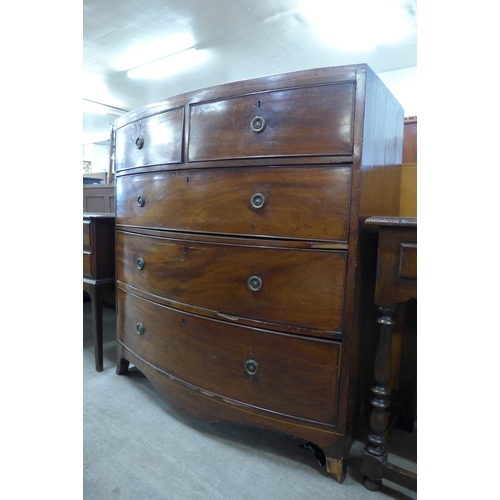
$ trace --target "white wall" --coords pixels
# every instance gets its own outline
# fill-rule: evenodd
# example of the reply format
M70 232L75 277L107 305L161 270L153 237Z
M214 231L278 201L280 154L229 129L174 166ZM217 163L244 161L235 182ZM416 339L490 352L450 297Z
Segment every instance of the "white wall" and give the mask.
M404 116L418 116L417 96L417 67L412 67L399 70L377 74L379 77L385 84L404 108Z

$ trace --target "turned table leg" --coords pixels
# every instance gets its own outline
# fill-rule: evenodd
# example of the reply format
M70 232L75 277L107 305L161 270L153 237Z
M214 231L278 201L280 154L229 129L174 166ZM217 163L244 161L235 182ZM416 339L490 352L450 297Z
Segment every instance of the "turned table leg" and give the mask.
M380 335L375 357L374 374L375 384L372 388L373 397L371 401L372 409L369 419L369 426L368 443L363 453L362 470L364 477L363 481L366 488L373 491L381 489L383 465L387 460L386 440L389 423L389 413L387 409L390 404L390 396L391 392L389 384L390 376L391 338L395 322L393 318L395 307L379 307L381 314L377 321L380 325Z

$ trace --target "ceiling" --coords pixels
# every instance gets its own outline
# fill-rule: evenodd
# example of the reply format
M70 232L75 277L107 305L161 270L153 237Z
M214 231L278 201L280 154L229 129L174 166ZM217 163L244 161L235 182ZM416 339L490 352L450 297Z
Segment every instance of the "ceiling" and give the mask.
M416 0L351 0L344 2L333 0L121 0L117 2L98 0L83 0L83 99L117 109L101 114L83 111L84 143L103 143L109 135L110 125L122 110L127 111L184 92L213 85L267 75L311 68L365 62L377 73L417 66ZM196 53L201 59L196 65L162 78L148 79L130 79L126 71L167 55L167 38L175 35L190 37L188 45L197 49ZM384 40L374 47L373 42L378 35L386 35L395 27L405 25L407 30L397 41ZM360 43L362 33L369 33L372 47L346 47L350 43ZM388 25L384 24L395 10L403 16ZM375 19L378 13L384 14L380 20Z

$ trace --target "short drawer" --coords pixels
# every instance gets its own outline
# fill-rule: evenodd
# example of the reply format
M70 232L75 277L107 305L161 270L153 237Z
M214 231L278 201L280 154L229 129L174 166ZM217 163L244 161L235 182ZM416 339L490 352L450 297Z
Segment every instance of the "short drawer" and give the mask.
M259 93L215 101L192 104L190 110L188 161L192 162L199 161L248 158L323 155L352 155L353 139L353 113L355 93L355 85L351 82Z
M117 171L144 166L178 163L182 162L182 141L184 108L178 108L134 122L116 130L115 137L116 162L115 167Z
M91 277L93 276L92 269L92 263L91 254L87 252L83 252L83 275L86 277Z
M85 248L89 248L92 246L91 235L91 227L92 221L90 220L86 220L84 217L83 222L83 247Z
M118 288L118 340L138 356L172 377L211 394L277 413L332 425L336 424L340 344L332 341L306 338L237 326L180 312L137 297Z
M284 324L327 331L340 332L342 328L343 302L345 286L346 252L326 250L299 250L204 243L146 236L117 231L117 279L133 287L174 302L193 306L226 315L257 320L261 322Z
M402 278L413 279L417 280L417 244L412 242L400 242L400 256L399 277Z
M204 169L140 174L127 176L120 176L116 179L117 193L117 224L175 230L224 234L267 236L293 239L347 241L351 183L351 166L346 166L326 167L261 167Z

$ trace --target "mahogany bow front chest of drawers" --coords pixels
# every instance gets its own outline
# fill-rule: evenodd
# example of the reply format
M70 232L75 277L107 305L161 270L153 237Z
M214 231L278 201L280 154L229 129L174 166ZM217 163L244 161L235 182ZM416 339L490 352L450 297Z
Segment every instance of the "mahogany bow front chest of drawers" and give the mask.
M315 444L325 453L327 470L341 482L344 478L355 416L360 403L358 367L363 346L360 326L363 318L363 275L361 221L372 213L397 213L399 194L391 169L402 161L403 109L366 64L304 71L221 85L172 97L128 113L115 121L117 306L118 310L118 374L124 374L132 362L170 403L188 415L209 421L244 423L288 433Z

